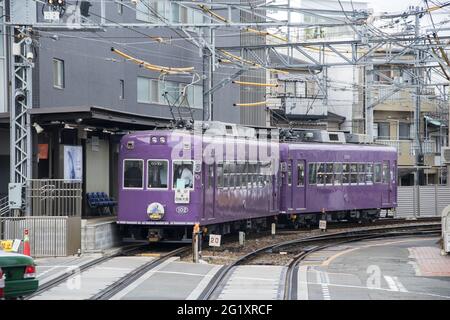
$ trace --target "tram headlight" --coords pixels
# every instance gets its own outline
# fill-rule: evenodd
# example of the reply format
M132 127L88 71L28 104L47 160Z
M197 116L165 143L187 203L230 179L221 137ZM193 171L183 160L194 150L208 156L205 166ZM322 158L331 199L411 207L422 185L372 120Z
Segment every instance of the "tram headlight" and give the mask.
M160 137L159 141L161 142L159 143L165 144L166 142L166 138L164 137Z
M158 141L157 137L152 137L151 142L152 140L152 143L156 144Z

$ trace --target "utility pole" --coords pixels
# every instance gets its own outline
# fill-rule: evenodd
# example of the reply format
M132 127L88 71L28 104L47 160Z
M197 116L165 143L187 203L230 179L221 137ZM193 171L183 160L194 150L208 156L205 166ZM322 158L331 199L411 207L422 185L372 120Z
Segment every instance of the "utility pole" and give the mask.
M10 209L14 210L15 215L22 213L24 208L27 215L30 215L30 207L26 203L26 196L25 192L26 188L27 180L32 177L32 147L30 115L29 111L32 107L32 72L34 56L32 47L31 26L35 22L36 6L33 1L23 0L21 1L10 1L9 17L8 21L12 24L8 27L10 36L11 35L9 43L9 66L10 98L10 194L19 194L15 190L20 189L21 199L14 197L10 198Z
M421 105L421 95L422 91L421 89L423 84L422 77L422 68L420 68L421 61L422 55L420 49L415 49L415 62L414 66L415 70L414 74L415 94L414 102L415 102L414 122L415 130L415 137L416 161L417 173L415 176L415 185L420 185L423 181L423 172L424 158L422 144L420 135ZM421 14L418 12L423 10L417 7L415 17L415 38L418 39L420 35L420 22Z

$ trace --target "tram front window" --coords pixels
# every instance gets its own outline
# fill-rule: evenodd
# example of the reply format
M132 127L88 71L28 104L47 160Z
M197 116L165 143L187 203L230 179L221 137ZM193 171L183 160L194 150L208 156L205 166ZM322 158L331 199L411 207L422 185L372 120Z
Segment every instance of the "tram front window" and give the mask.
M194 166L193 161L173 161L173 189L193 189L194 185L193 168Z

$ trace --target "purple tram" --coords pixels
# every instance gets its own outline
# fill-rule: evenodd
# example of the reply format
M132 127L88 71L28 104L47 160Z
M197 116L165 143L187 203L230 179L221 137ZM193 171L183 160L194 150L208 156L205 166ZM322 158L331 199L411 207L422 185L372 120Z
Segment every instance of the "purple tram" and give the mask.
M368 145L307 143L282 143L280 147L281 175L281 193L280 213L289 215L294 225L316 223L321 216L316 213L327 213L328 220L358 220L375 219L379 217L381 209L390 209L397 206L397 187L396 183L397 171L397 151L392 147Z
M255 135L255 129L229 124L217 123L219 130L188 130L182 129L146 131L124 136L121 141L119 157L119 177L118 222L125 231L125 237L135 240L144 239L155 241L162 239L189 239L194 223L207 227L209 232L226 234L234 230L258 228L267 224L268 220L277 217L284 218L295 225L316 223L320 214L327 213L327 219L378 218L381 209L387 209L396 207L396 169L397 153L394 148L380 146L313 143L280 142L271 135Z

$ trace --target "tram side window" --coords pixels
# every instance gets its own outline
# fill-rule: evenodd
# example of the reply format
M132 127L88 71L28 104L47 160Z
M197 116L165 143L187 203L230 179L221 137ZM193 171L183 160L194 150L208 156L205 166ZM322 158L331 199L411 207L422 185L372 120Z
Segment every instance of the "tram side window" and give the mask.
M333 163L329 163L325 164L325 173L326 171L325 180L325 184L329 184L327 185L333 184Z
M373 182L373 165L372 163L368 163L367 165L366 163L366 183L368 184L372 184Z
M217 165L217 182L218 188L223 188L224 184L224 180L223 165L224 164L220 163L218 164Z
M366 177L365 179L366 171L366 167L364 163L361 163L357 165L358 167L358 184L360 184L364 185L365 183Z
M374 173L374 182L377 183L381 183L381 176L382 178L381 169L381 165L380 163L376 163L374 167L375 168Z
M317 180L317 173L316 168L317 170L316 163L309 163L308 170L308 176L309 184L312 185L316 184Z
M173 189L193 189L194 185L193 168L194 166L193 161L173 161Z
M149 160L147 168L148 170L148 174L147 189L166 189L168 184L167 181L168 161L160 160Z
M214 183L214 164L212 164L208 166L208 187L213 187Z
M289 161L288 164L287 172L288 182L287 180L288 186L290 186L292 185L292 161Z
M341 163L334 163L334 185L341 185L342 181L342 176L343 164Z
M124 166L123 188L136 188L143 189L143 166L144 160L124 160Z
M350 164L348 163L344 163L343 166L343 176L342 180L343 184L349 184L350 182Z
M323 163L317 163L317 184L319 185L323 185L325 182L325 164Z
M383 161L383 184L388 184L390 179L389 161Z
M351 165L350 163L350 173L351 171L350 182L352 184L357 184L358 180L358 168L356 163L352 163Z
M305 166L304 161L300 161L297 165L298 178L297 182L297 186L304 186L305 172Z

